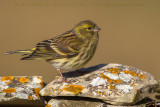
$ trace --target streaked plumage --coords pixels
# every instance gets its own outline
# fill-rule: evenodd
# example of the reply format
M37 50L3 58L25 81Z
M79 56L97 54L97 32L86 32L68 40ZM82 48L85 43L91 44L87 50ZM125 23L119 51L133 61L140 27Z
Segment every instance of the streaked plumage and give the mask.
M28 56L22 58L21 60L31 60L38 59L45 60L50 63L56 68L60 71L61 70L69 71L78 69L84 66L93 56L95 52L98 43L99 35L98 37L98 32L100 29L96 24L91 21L87 20L81 22L74 27L73 28L73 29L55 37L51 39L40 42L35 46L37 47L32 49L26 50L22 50L7 52L7 54L20 53L25 53L23 54Z

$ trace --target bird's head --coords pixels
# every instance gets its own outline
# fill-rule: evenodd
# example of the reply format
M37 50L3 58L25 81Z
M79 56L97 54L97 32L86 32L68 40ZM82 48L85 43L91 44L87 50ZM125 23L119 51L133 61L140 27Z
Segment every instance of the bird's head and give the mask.
M73 29L73 30L77 35L78 33L78 37L79 36L82 38L91 38L100 31L100 28L93 22L89 20L84 20L86 21L83 21L77 24Z

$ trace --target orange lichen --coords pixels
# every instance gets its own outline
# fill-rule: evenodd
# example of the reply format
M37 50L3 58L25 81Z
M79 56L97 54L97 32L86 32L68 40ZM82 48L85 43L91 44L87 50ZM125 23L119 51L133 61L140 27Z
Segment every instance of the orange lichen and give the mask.
M62 89L58 88L55 90L62 91Z
M137 78L139 78L144 79L145 77L145 75L143 75L140 73L136 73L133 71L121 71L125 73L125 74L129 74L133 76L137 76Z
M115 84L121 83L122 80L121 79L115 80L111 79L107 76L105 76L102 72L101 74L101 78L106 79L107 79L107 82L111 83L111 82Z
M137 78L145 79L145 75L143 75L139 73L137 73Z
M132 72L129 73L133 76L136 76L137 74L136 73L132 71Z
M50 106L52 105L48 104L44 107L52 107Z
M13 76L8 76L4 77L1 79L2 81L13 80Z
M121 71L125 73L125 74L129 74L131 72L129 71Z
M107 82L109 78L110 79L107 75L106 77L101 71L101 78L106 79L107 79Z
M44 93L44 96L47 96L47 93Z
M107 82L111 83L112 81L113 83L112 79L107 79Z
M132 87L136 86L134 85L136 84L131 84Z
M106 95L106 92L97 91L97 94L102 95Z
M133 98L132 101L133 102L134 102L136 98L139 93L139 89L136 89L136 93Z
M124 72L126 74L131 74L129 75L135 76L138 74L133 71L121 71Z
M112 68L108 69L108 71L119 71L121 69L117 68Z
M38 88L34 88L34 90L36 94L37 97L39 97L39 95L40 89Z
M50 91L52 88L51 86L48 90Z
M53 93L51 92L47 93L50 95Z
M141 73L137 73L137 76L141 76L142 74Z
M51 91L52 89L52 92L49 92L49 95L51 95L53 91L54 93L55 90L51 88L53 87L51 87L47 90Z
M11 83L11 79L10 81L5 84L9 85L7 84Z
M5 89L1 92L4 93L12 93L16 92L16 89L14 88L7 88L9 89Z
M116 80L112 80L112 81L114 84L118 84L121 83L122 80L120 79Z
M121 72L119 70L121 69L117 68L111 68L106 71L110 72L114 74L117 74Z
M39 94L35 95L38 97L36 98L39 98Z
M77 94L83 91L84 89L84 87L80 85L68 85L64 88L63 89L63 90L68 91L74 94Z
M113 71L110 73L115 74L117 74L121 72L119 71Z
M19 82L24 83L29 81L29 79L24 77L21 77L19 80Z
M43 83L42 83L39 84L42 86L43 89L44 85Z
M140 77L141 79L145 79L145 75L141 75Z
M100 95L103 93L100 91L96 92Z
M44 87L44 83L42 78L40 77L37 78L41 80L40 85L41 83L42 89Z
M32 96L28 96L28 100L33 100L33 97Z
M105 95L106 95L106 92L102 93Z
M39 95L39 93L40 89L38 88L34 88L35 93Z
M115 85L114 87L111 83L110 85L110 89L115 89Z

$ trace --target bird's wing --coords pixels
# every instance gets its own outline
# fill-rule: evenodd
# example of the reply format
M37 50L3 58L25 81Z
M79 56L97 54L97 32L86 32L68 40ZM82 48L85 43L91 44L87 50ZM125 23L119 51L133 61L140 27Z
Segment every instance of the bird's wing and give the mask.
M45 59L47 60L59 58L64 58L64 57L68 58L73 57L79 53L82 45L83 45L83 41L77 36L72 32L70 31L67 32L54 38L40 42L36 45L36 50L28 57L35 59Z

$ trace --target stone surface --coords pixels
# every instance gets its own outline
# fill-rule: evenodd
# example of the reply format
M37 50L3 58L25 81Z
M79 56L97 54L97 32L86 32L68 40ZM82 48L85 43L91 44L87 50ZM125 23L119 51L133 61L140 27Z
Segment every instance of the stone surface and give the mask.
M157 90L157 94L158 92L160 95L160 80L158 81L159 85Z
M8 101L0 102L0 107L45 107L45 105L43 101L39 100L27 100L15 99L12 101Z
M117 106L108 104L103 102L95 101L94 100L92 101L78 100L72 100L58 99L51 99L45 107L146 107L146 104L135 105L131 106Z
M33 77L25 76L7 76L5 77L0 77L0 100L1 104L3 101L3 103L8 101L11 102L9 101L14 101L18 99L19 99L20 103L19 101L20 104L21 100L40 100L39 93L40 90L44 87L44 83L43 82L42 77L38 76L31 76Z
M148 73L138 69L134 67L118 64L102 64L100 65L84 69L77 71L70 72L63 74L67 78L67 82L62 82L62 78L58 78L53 81L40 91L41 96L53 96L51 97L60 96L75 96L88 97L93 98L100 99L108 103L116 105L129 105L134 104L146 97L155 92L156 88L158 87L158 83L152 75Z
M101 107L101 106L106 104L104 103L94 101L96 102L94 102L81 100L77 101L79 100L63 100L51 99L45 107Z

